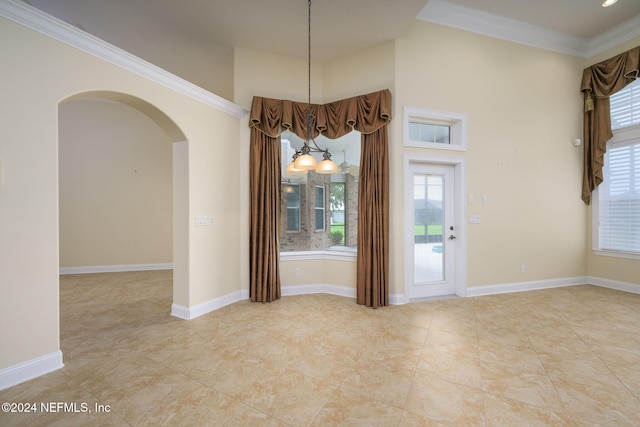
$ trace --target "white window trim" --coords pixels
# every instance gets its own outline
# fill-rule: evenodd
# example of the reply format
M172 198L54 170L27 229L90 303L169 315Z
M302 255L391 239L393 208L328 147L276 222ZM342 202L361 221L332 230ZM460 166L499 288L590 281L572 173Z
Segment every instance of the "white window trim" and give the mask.
M592 251L594 255L631 259L636 259L640 260L640 253L632 252L609 250L600 249L600 239L599 220L600 216L599 209L599 192L597 187L592 193ZM640 125L630 126L612 131L614 136L607 142L607 150L610 147L626 145L638 140L640 136Z
M430 149L454 151L467 151L467 114L425 109L420 109L412 107L404 107L404 146L409 147L426 148ZM412 118L416 118L427 123L431 123L439 125L449 125L451 128L451 144L446 144L432 143L413 140L409 139L409 123Z
M316 205L314 208L314 232L326 232L326 189L324 185L315 185L315 192L314 196L317 202L317 193L319 188L323 189L322 190L323 202L324 203L321 208ZM318 225L316 221L317 217L317 211L319 210L323 212L323 219L322 228L318 228Z
M298 224L297 230L292 230L286 229L285 232L288 233L300 233L301 229L301 222L300 218L301 210L301 199L300 184L298 183L287 183L283 185L293 186L292 187L294 186L298 188L298 197L299 197L297 209L298 211ZM294 209L287 206L286 207L287 210L292 209Z
M326 260L348 261L355 262L357 258L357 252L355 248L344 247L344 248L320 251L300 251L280 252L280 261Z

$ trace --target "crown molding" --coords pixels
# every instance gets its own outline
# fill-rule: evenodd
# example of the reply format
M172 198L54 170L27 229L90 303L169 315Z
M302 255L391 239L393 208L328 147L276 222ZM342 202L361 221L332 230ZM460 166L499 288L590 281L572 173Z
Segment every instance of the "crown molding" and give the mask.
M513 42L587 59L640 35L640 17L634 18L615 28L592 39L582 38L489 13L462 6L443 0L430 0L418 14L417 19L423 20Z
M636 37L640 37L640 16L637 16L610 30L590 40L588 44L589 58L606 51L619 45Z
M142 59L104 41L35 8L21 1L13 0L0 0L0 16L105 61L157 83L165 87L238 118L244 117L249 112L237 105Z

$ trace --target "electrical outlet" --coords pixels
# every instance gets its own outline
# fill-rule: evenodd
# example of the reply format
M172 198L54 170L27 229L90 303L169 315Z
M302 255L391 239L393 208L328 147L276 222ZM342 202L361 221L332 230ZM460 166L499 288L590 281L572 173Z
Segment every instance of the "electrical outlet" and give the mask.
M521 273L525 273L526 271L526 267L524 264L520 266L520 271Z
M301 270L300 268L296 268L295 270L295 274L296 276L300 276L301 274Z

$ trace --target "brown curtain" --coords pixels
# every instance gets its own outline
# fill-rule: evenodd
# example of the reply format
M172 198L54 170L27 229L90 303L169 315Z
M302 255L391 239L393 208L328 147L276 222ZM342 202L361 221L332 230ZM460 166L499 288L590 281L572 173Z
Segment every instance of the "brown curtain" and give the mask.
M388 275L389 261L388 244L389 232L389 163L388 156L380 156L381 152L388 153L388 144L387 129L383 128L370 134L363 134L361 138L361 152L358 197L358 237L357 274L357 303L375 308L389 305Z
M585 102L583 132L584 149L582 198L586 205L590 204L592 191L603 181L603 173L604 157L606 150L606 142L613 137L611 128L610 113L610 102L609 97L620 90L640 76L640 46L584 69L581 86Z
M271 137L253 128L251 132L250 159L250 294L250 300L254 302L269 302L279 299L281 295L279 267L279 242L281 186L280 179L281 163L280 159L281 145L280 137Z
M312 104L310 109L317 119L311 136L316 137L321 133L328 138L339 138L354 129L362 133L361 161L359 182L358 233L357 303L373 307L388 305L388 256L389 204L388 139L386 126L391 119L391 94L388 89L322 105ZM280 134L286 129L303 138L307 135L306 119L307 103L254 97L249 124L252 128L251 139L251 220L250 240L251 279L250 292L252 302L264 299L254 299L253 295L264 295L277 286L277 299L280 295L278 235L280 207ZM270 220L254 217L265 213L276 216ZM257 148L263 145L269 145L274 141L275 146L271 149ZM278 185L277 195L271 188L272 182ZM269 180L269 189L263 184L261 180ZM264 156L256 163L255 156ZM268 195L256 194L268 190ZM277 156L272 155L277 149Z

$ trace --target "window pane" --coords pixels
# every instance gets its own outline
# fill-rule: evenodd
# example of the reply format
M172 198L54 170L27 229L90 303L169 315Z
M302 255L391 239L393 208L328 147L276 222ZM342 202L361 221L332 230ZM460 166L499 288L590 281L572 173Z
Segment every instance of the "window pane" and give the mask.
M346 205L345 194L346 196L346 183L332 183L330 187L330 236L332 245L345 245L346 239L346 229L345 225Z
M612 129L618 129L636 124L640 124L640 79L636 79L635 81L610 97L610 109Z
M321 186L316 186L315 211L315 231L321 231L325 230L325 197L324 199L325 192L325 188Z
M287 232L298 232L300 229L300 185L283 185L283 195L286 199L286 223L285 228Z
M299 209L288 208L287 211L287 231L291 232L295 232L299 231L299 216L300 212Z
M450 127L451 126L417 122L409 122L409 136L410 140L424 142L446 144L450 144Z
M301 147L304 141L289 132L282 133L282 185L280 247L281 252L332 250L356 250L357 242L357 215L358 183L360 156L360 132L353 131L344 137L332 141L321 136L315 139L319 147L328 148L339 169L339 173L324 175L313 171L300 175L286 175L286 166ZM340 203L336 203L335 192L340 193ZM321 154L315 153L317 160L321 159Z
M606 250L633 252L640 252L640 143L630 145L610 147L605 155L605 179L601 187L599 200L600 236L600 248Z
M316 209L319 208L324 208L325 203L324 192L324 187L318 186L316 186L316 197L315 201L316 205Z
M287 202L287 207L292 208L296 208L300 207L300 202L299 185L285 185L285 190Z
M444 178L440 175L414 175L414 198L414 252L415 256L414 265L414 282L419 283L437 282L444 280L444 260L442 247L443 241L443 229L444 217L443 204Z

